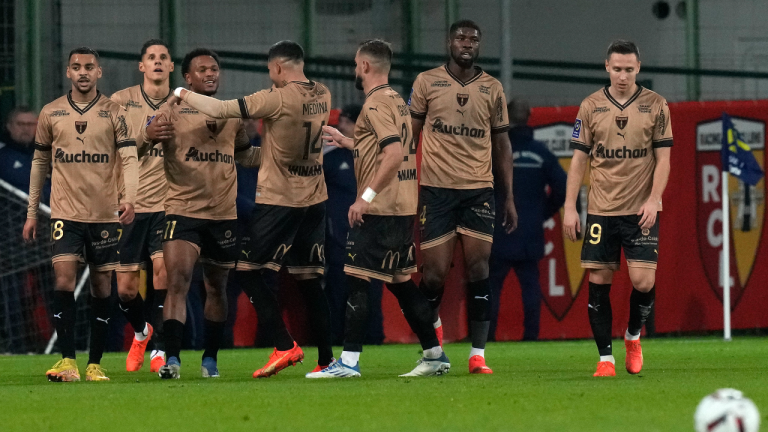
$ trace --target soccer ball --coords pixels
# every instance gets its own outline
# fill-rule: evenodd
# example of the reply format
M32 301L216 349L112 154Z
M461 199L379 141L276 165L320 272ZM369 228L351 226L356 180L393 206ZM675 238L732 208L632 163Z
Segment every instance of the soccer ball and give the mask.
M720 389L704 398L699 404L694 415L695 431L700 432L758 432L760 424L760 414L754 403L748 398L744 397L741 391L729 389Z

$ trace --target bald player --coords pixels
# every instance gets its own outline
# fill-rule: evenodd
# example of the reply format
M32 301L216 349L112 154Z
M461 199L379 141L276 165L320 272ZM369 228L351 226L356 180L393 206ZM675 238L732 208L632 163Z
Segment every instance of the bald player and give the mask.
M451 24L446 44L450 55L448 64L419 74L415 81L409 102L415 138L423 133L420 202L421 242L423 273L420 288L432 305L434 326L442 343L442 327L439 315L439 308L457 240L461 240L463 250L472 346L469 356L469 373L491 374L492 370L485 363L485 349L490 325L491 295L488 264L491 250L497 204L494 199L492 163L497 180L501 182L500 195L504 200L497 206L503 213L502 222L508 233L516 228L517 219L512 190L512 151L507 132L509 125L504 92L500 82L476 66L482 35L477 23L466 20Z
M617 39L607 49L605 66L610 78L610 84L587 97L581 104L572 134L571 147L574 151L568 175L563 224L564 234L574 242L581 229L576 202L588 160L591 167L587 215L581 259L581 266L589 270L589 294L588 315L600 358L594 376L615 376L615 362L612 352L612 310L609 296L613 274L620 266L621 249L624 250L630 279L634 287L630 296L630 310L628 326L624 337L626 353L625 368L632 375L642 370L643 358L639 339L641 330L654 304L659 228L657 215L662 209L662 196L670 173L670 157L673 140L669 108L664 97L637 84L636 78L640 68L639 50L633 42Z
M52 162L51 191L51 235L55 280L53 314L62 359L46 372L49 381L63 382L80 381L80 374L76 363L74 335L76 312L74 293L79 264L87 263L90 270L91 294L90 304L91 322L88 364L86 370L86 381L109 381L100 363L105 346L111 310L111 280L113 271L118 265L117 247L121 228L133 222L138 180L136 145L130 123L126 122L126 112L120 105L103 96L97 89L97 84L102 75L98 54L90 48L82 47L70 52L66 76L71 80L71 92L45 106L40 114L35 140L35 153L31 170L28 215L23 231L24 241L30 241L36 237L40 192ZM124 198L118 204L118 188L115 166L119 159L123 165Z
M218 120L184 103L173 105L170 101L160 109L161 118L173 120L175 134L173 138L163 142L164 165L168 188L165 203L165 225L163 231L163 251L166 268L168 292L164 306L164 340L166 348L167 362L158 370L161 379L179 379L181 364L180 353L186 318L186 300L195 264L199 259L202 263L206 296L204 313L205 319L204 351L202 355L201 373L204 378L219 377L217 356L222 340L228 311L226 289L230 269L234 268L238 253L236 236L237 224L236 200L237 184L235 161L246 167L259 165L259 149L251 147L241 119ZM192 90L202 94L213 95L218 91L220 73L218 56L211 50L199 48L187 53L182 63L182 73L187 84Z
M321 279L324 269L325 217L326 188L322 168L322 127L328 124L331 97L328 87L306 78L303 71L304 57L303 49L295 42L281 41L271 47L268 56L268 68L273 87L236 100L222 101L182 89L176 89L174 101L180 100L201 112L216 118L246 118L263 119L262 162L259 170L256 203L247 232L244 236L237 265L242 286L255 308L261 320L275 329L275 348L266 365L253 373L254 378L270 377L287 367L303 360L304 354L287 330L282 318L275 290L265 282L264 272L277 272L284 265L296 281L305 298L318 348L318 371L333 362L330 331L330 314Z
M166 119L153 120L142 135L142 130L164 104L170 95L169 78L174 66L168 47L162 40L150 39L142 45L138 67L143 76L143 83L114 93L111 99L127 109L126 117L136 134L137 145L143 150L139 162L139 181L134 222L124 227L118 244L120 263L116 273L120 309L133 328L135 336L126 360L126 371L139 371L144 363L145 351L151 339L155 342L155 347L150 356L150 371L156 373L165 362L164 349L161 343L162 315L166 292L166 275L162 247L162 235L165 223L164 200L168 188L164 173L162 142L167 141L173 137L173 124ZM140 271L147 260L152 260L154 300L152 311L152 324L146 322L144 311L144 301L139 292Z
M323 370L307 374L307 378L339 378L360 376L359 360L368 324L368 293L372 279L382 280L396 297L409 324L420 340L424 355L414 370L401 376L424 376L441 375L450 371L450 362L440 346L432 324L429 304L409 276L416 272L415 247L413 236L417 208L418 192L416 169L416 148L411 131L410 113L404 99L387 83L393 54L389 43L375 39L361 42L356 55L356 87L365 92L366 100L355 126L354 138L346 137L333 127L324 126L325 137L331 144L353 150L358 196L348 213L350 228L347 240L347 256L345 268L349 290L346 312L344 349L339 360Z

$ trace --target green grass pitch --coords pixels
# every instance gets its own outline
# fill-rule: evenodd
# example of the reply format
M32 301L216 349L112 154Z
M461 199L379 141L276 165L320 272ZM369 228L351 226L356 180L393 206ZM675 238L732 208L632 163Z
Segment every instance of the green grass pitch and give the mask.
M256 380L250 374L267 360L268 350L230 350L219 353L220 379L202 379L199 373L200 352L183 352L181 380L162 381L148 371L148 360L140 373L124 372L125 353L107 353L102 363L113 381L104 383L47 383L44 372L59 356L22 356L0 357L0 431L143 431L150 430L209 431L262 430L317 431L412 430L441 431L513 430L518 431L692 431L692 415L699 400L719 387L739 388L756 403L761 412L763 425L768 424L768 338L744 337L727 343L714 338L660 339L643 341L645 366L641 374L632 377L623 369L624 349L620 340L614 341L617 364L616 378L592 378L597 356L593 341L518 343L490 343L487 348L488 363L496 373L486 376L470 376L467 371L468 344L447 344L446 351L452 361L452 373L442 377L404 379L396 376L413 368L421 352L415 344L366 347L361 359L363 377L355 379L309 380L303 377L315 364L316 350L307 346L305 364L286 369L273 378ZM81 354L78 363L84 380L86 354Z

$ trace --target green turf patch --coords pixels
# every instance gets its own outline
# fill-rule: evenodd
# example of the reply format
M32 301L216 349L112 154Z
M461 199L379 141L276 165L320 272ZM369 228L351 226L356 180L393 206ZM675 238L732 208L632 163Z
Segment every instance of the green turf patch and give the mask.
M256 380L250 374L266 362L269 350L232 350L219 353L220 379L200 378L200 352L183 352L181 380L164 381L149 372L149 359L141 372L125 373L125 353L106 354L102 364L113 381L102 383L47 383L44 373L59 356L22 356L0 357L1 431L112 431L177 430L182 431L281 430L304 431L422 430L445 431L510 430L533 431L691 431L693 411L701 398L718 388L733 387L743 391L761 410L764 425L768 423L768 338L741 338L728 343L712 338L643 340L645 367L639 375L628 375L623 367L624 353L622 341L614 341L617 370L616 378L592 378L598 355L592 341L489 344L486 353L493 375L470 376L467 371L468 344L448 344L445 349L452 362L452 372L444 377L399 379L396 375L410 371L420 356L420 348L414 345L366 347L361 359L362 378L309 380L303 376L315 366L316 350L307 346L305 364L286 369L273 378ZM87 354L77 360L83 379Z

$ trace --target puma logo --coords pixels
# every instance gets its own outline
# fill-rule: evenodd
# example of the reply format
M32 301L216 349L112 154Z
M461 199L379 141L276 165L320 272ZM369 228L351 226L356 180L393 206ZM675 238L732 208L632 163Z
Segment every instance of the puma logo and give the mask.
M617 135L623 137L621 138L625 139L625 134L624 134L617 132Z
M488 296L490 295L487 295L483 296L474 296L475 299L482 299L488 301L489 301Z
M656 249L654 249L654 251L658 256L658 253Z
M105 322L103 323L108 324L108 321L112 318L105 318L107 319L97 317L96 320L98 321Z
M249 253L250 255L251 251L245 252L247 251L241 250L241 253L247 257L245 258L249 258Z
M352 260L353 261L354 261L357 254L354 254L354 255L350 253L348 253L348 255Z
M597 313L599 305L597 306L593 306L592 304L588 304L588 308L591 308L594 309Z
M457 109L456 111L462 115L463 118L465 112L466 111L464 111Z
M54 316L54 318L61 319L62 312L61 312L57 314L52 315Z
M356 311L357 307L360 307L358 306L354 306L348 301L347 300L347 305L354 311Z
M129 309L127 307L125 310L121 304L118 304L119 308L122 312L128 312Z
M84 144L84 138L78 137L75 138L80 141L81 141L84 146L85 142Z

